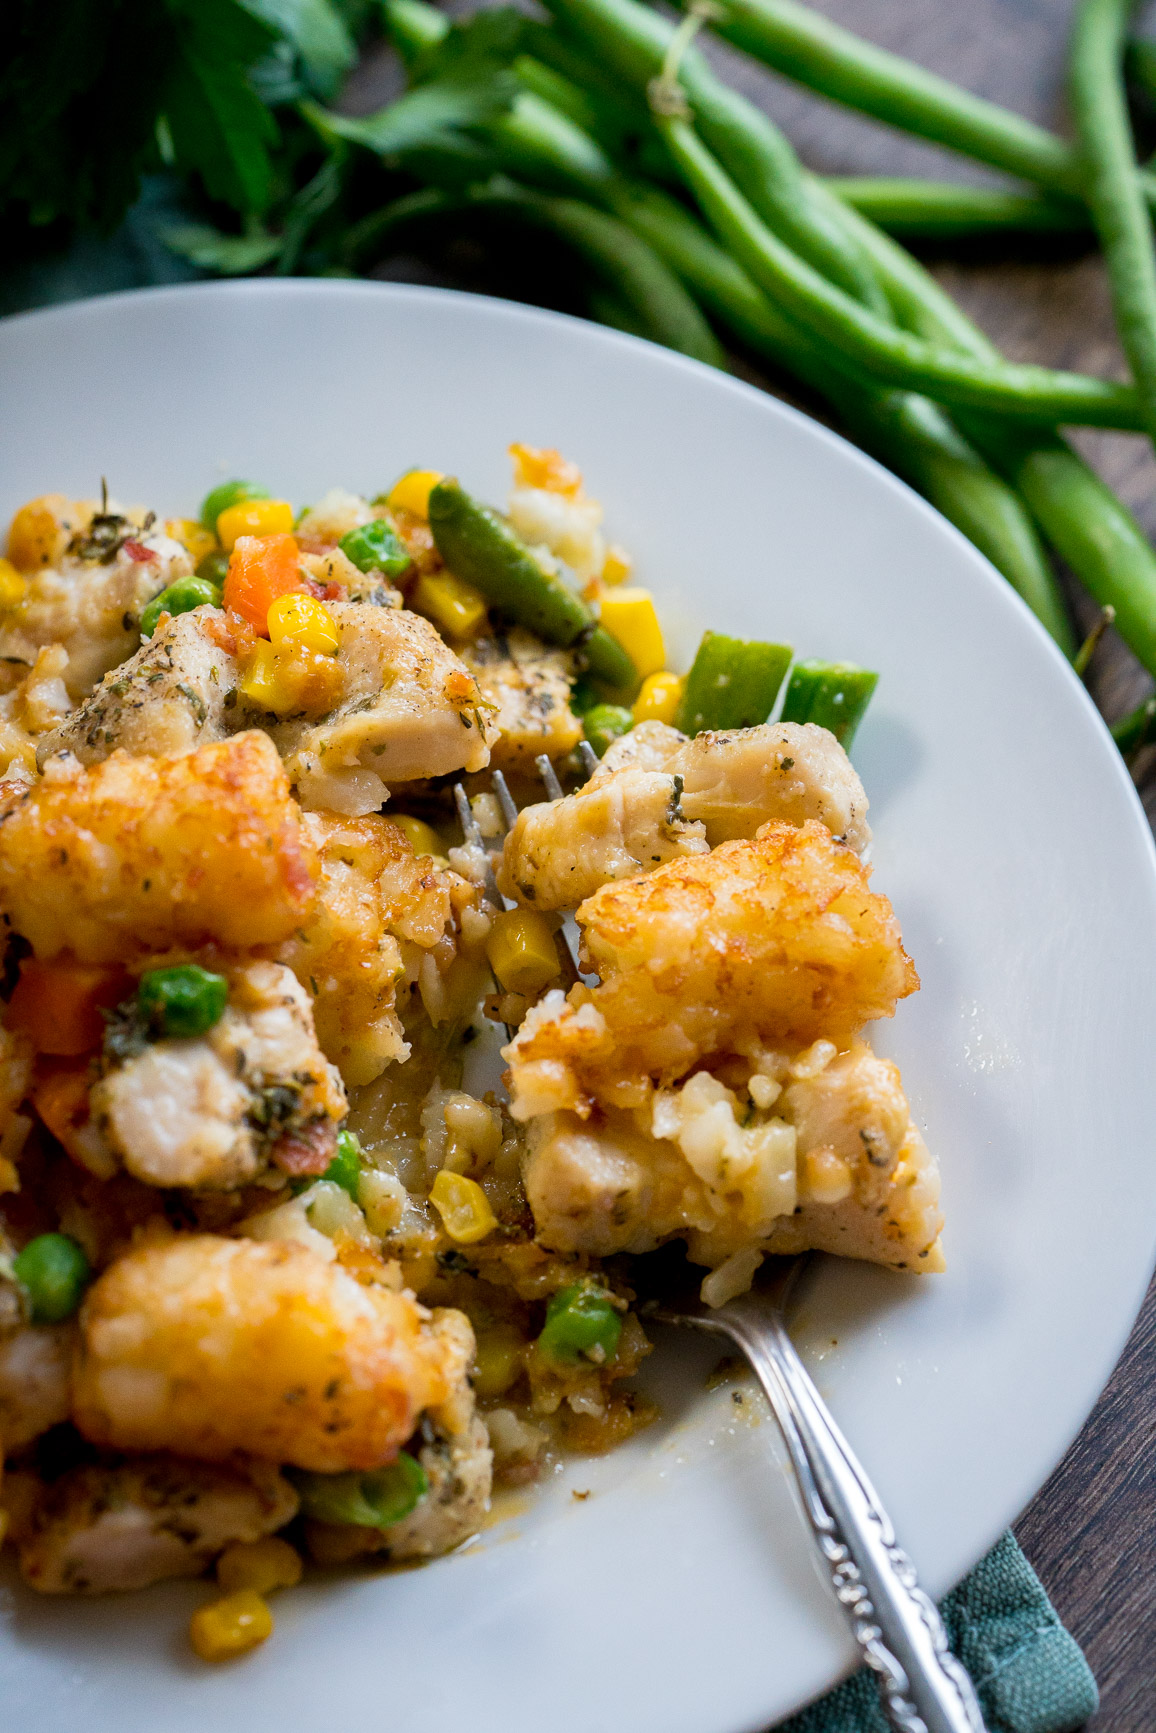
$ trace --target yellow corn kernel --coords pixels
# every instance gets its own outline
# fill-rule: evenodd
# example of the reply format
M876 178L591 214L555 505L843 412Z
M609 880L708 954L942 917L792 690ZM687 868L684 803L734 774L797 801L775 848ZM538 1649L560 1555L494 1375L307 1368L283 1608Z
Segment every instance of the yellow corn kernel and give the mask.
M298 699L296 685L291 690L280 680L275 646L263 639L255 642L243 666L239 686L242 695L265 709L278 714L287 713L296 706Z
M190 1643L198 1656L207 1661L221 1661L243 1654L266 1640L273 1630L272 1614L265 1601L254 1590L241 1590L200 1608L193 1614L189 1628Z
M445 853L442 840L430 825L412 816L403 814L391 814L392 821L404 834L414 850L415 855L441 856Z
M532 910L517 909L498 914L492 923L486 942L486 954L499 985L505 991L533 997L561 972L551 927L542 915Z
M644 588L620 586L605 593L601 600L600 624L629 654L641 679L663 670L666 662L664 642L651 593Z
M487 1399L500 1397L512 1386L522 1368L524 1343L516 1330L509 1326L499 1325L478 1331L475 1367L471 1381L478 1396Z
M608 547L600 576L603 583L611 587L628 581L633 569L633 560L619 545L613 544Z
M164 521L165 534L184 547L195 567L206 555L215 551L218 545L216 537L197 520L183 519L172 519Z
M389 493L387 501L389 509L406 511L413 516L424 520L428 519L429 496L434 486L443 479L443 472L415 469L402 476Z
M332 654L338 650L340 638L334 617L324 603L307 594L291 593L279 597L270 605L267 616L268 639L276 646L283 643L300 646L321 654Z
M301 1555L286 1541L273 1535L253 1542L232 1544L218 1557L216 1569L217 1580L228 1595L247 1589L258 1595L265 1595L277 1589L295 1586L301 1579L303 1567Z
M665 670L649 675L644 681L632 709L632 714L636 724L646 721L656 721L673 725L680 705L684 688L684 678Z
M429 617L440 630L456 638L466 638L475 634L487 620L487 603L479 590L448 572L422 575L411 597L410 606Z
M294 510L289 502L267 499L255 499L241 502L222 511L217 521L217 536L225 552L231 552L238 538L242 536L255 536L259 537L291 532L294 524Z
M27 582L12 562L5 558L0 558L0 610L7 611L17 606L23 598L27 589Z
M13 517L8 531L7 556L19 572L32 572L38 568L52 565L64 548L68 530L75 526L75 513L66 497L59 494L48 494L29 501Z
M451 1239L462 1244L473 1244L483 1239L497 1227L497 1219L481 1186L468 1177L442 1169L436 1177L430 1192L430 1201L437 1210Z

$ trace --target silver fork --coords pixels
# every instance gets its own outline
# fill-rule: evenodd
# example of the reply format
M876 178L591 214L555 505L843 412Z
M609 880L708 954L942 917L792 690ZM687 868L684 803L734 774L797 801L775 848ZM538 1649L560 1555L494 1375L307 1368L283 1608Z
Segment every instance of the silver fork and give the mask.
M784 1310L806 1256L770 1261L770 1279L714 1309L699 1300L645 1303L641 1310L653 1320L722 1335L742 1350L759 1380L784 1437L815 1545L865 1662L877 1675L884 1712L897 1733L985 1733L981 1710L968 1674L950 1651L944 1627L934 1603L919 1586L914 1565L898 1545L892 1524L860 1463L840 1431L796 1351L787 1330Z
M760 1285L714 1309L697 1298L677 1303L649 1300L640 1308L653 1320L725 1336L743 1351L765 1391L785 1440L815 1545L864 1660L877 1676L884 1713L897 1733L986 1733L983 1718L969 1675L951 1653L939 1612L919 1585L913 1563L897 1544L893 1526L863 1469L836 1424L795 1349L786 1328L785 1307L807 1257L770 1260ZM463 786L453 791L466 842L486 848ZM518 816L502 772L493 772L492 786L507 832ZM549 757L535 760L548 800L558 800L564 793ZM578 978L577 928L571 916L563 932ZM485 892L497 908L514 906L500 895L490 867ZM585 741L581 760L589 778L599 762Z

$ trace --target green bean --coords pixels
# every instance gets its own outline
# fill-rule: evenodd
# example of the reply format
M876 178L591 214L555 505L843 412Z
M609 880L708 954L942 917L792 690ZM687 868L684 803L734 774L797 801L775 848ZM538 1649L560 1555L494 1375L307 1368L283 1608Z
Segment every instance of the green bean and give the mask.
M809 660L798 663L791 672L780 720L799 723L812 723L827 728L848 752L877 685L879 676L854 664Z
M299 1495L301 1513L325 1522L386 1529L410 1514L429 1490L428 1476L421 1464L404 1450L391 1465L375 1471L326 1474L303 1471L290 1471Z
M69 1317L77 1310L91 1273L88 1259L82 1247L73 1239L60 1233L50 1232L36 1237L26 1244L13 1261L13 1273L27 1295L29 1311L33 1323L58 1323Z
M1110 731L1122 755L1129 757L1156 740L1156 697L1150 697L1114 725Z
M1061 139L1020 116L991 103L910 62L861 39L796 0L724 0L724 17L713 26L726 38L766 64L828 97L892 125L1051 189L1079 197L1084 187L1078 151ZM1156 192L1156 181L1144 176L1149 198Z
M968 404L1038 423L1066 422L1136 430L1143 425L1133 388L1083 375L1023 365L985 363L892 327L827 281L769 230L686 121L660 116L657 121L690 189L719 235L743 266L779 305L875 377L956 404Z
M968 537L1010 581L1068 655L1075 647L1065 603L1031 518L1019 498L964 439L940 406L914 394L893 391L841 374L825 351L772 305L741 268L683 207L656 189L636 187L621 213L680 276L708 313L730 328L741 341L827 399L859 442L903 476Z
M681 731L693 736L705 730L722 731L756 726L768 720L793 654L790 646L754 641L746 641L709 631L704 634L687 678L676 724Z
M455 481L439 482L430 493L429 523L438 552L451 571L480 590L488 600L547 641L581 649L593 675L618 689L637 687L638 675L628 654L596 622L587 604L556 575L547 574L503 518L473 499Z
M1086 234L1090 227L1087 209L1075 200L914 179L864 177L828 178L825 184L834 194L891 235L915 239L948 240L998 236Z
M1070 102L1085 160L1086 194L1100 239L1108 274L1117 331L1129 365L1149 433L1156 439L1156 264L1152 223L1140 188L1123 84L1122 69L1127 23L1135 0L1082 0L1075 18L1070 67Z
M798 160L789 142L759 109L718 80L700 54L688 49L679 62L679 82L706 137L762 217L798 253L847 292L882 311L883 305L872 274L853 244L807 199ZM546 0L550 11L569 29L578 34L592 53L616 71L640 96L663 74L675 27L637 0Z
M383 19L387 33L409 71L414 69L424 54L444 40L451 26L448 18L434 7L426 4L421 0L382 0Z

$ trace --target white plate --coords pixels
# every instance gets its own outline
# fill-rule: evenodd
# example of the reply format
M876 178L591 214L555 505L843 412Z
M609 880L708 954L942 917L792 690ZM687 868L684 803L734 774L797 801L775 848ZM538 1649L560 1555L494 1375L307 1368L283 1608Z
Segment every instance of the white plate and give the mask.
M1027 611L973 548L904 486L832 434L753 389L644 343L522 307L436 291L359 284L262 282L138 292L15 319L0 326L0 513L47 489L91 496L103 473L117 496L188 514L215 480L242 473L301 503L336 483L375 493L411 464L436 464L499 503L508 489L507 442L554 444L576 459L662 609L681 666L704 627L788 639L804 653L857 659L883 676L855 753L873 805L876 884L893 898L924 986L877 1039L901 1064L915 1110L943 1167L948 1274L922 1280L831 1261L810 1295L800 1333L816 1375L936 1595L959 1579L1025 1504L1074 1436L1114 1364L1145 1287L1156 1239L1156 882L1151 835L1118 757L1081 687ZM102 1603L43 1602L5 1579L0 1694L6 1725L107 1733L307 1733L344 1726L432 1733L467 1724L483 1733L731 1733L762 1727L828 1686L851 1662L850 1646L809 1555L773 1425L745 1422L726 1388L704 1393L705 1356L664 1341L655 1375L667 1394L663 1423L608 1460L575 1464L462 1554L405 1574L335 1576L279 1598L275 1639L244 1663L215 1671L191 1660L183 1628L204 1586L180 1584Z

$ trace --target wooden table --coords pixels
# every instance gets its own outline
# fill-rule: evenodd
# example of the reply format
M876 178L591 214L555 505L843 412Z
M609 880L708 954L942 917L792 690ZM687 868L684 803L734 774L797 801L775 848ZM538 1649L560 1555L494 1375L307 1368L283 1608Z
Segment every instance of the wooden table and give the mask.
M1102 1700L1093 1733L1141 1733L1156 1726L1156 1476L1156 1414L1147 1392L1156 1372L1156 1289L1154 1284L1117 1370L1077 1441L1017 1524L1017 1534L1063 1619L1083 1647L1099 1682ZM1065 130L1064 70L1071 0L819 0L821 9L864 36L1049 126ZM1068 243L1044 256L1024 250L961 262L961 256L924 254L946 286L1011 357L1119 377L1126 373L1110 317L1105 277L1098 257ZM998 185L998 176L808 95L723 48L715 57L729 80L766 108L791 137L808 167L832 174L918 174ZM1156 537L1156 458L1145 439L1085 431L1076 441ZM1112 721L1146 695L1152 683L1111 632L1093 659L1089 684ZM518 259L518 278L494 281L492 261L475 273L467 252L454 258L452 276L440 279L421 267L412 274L526 297L525 256ZM361 69L347 98L356 109L373 107L392 91L387 67L375 57ZM1139 785L1149 814L1156 821L1156 763ZM1083 602L1078 609L1085 626L1097 611ZM465 0L449 10L475 11L478 0ZM774 392L778 385L742 369ZM409 275L394 264L381 275Z

